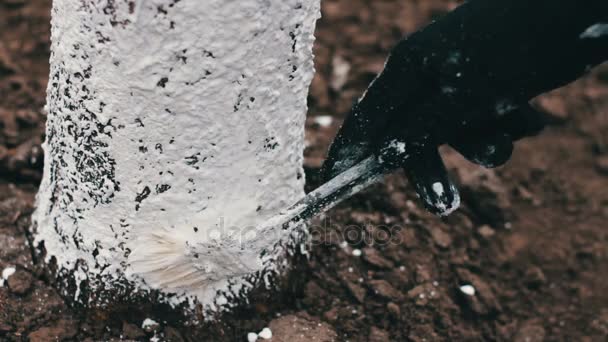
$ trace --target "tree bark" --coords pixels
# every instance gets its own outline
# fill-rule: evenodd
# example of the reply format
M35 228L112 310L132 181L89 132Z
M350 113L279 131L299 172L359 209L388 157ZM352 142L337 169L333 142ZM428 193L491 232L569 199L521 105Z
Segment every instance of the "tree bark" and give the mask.
M253 228L303 196L303 171L304 125L308 87L313 75L312 49L314 26L319 14L319 0L175 0L133 1L55 0L53 5L51 69L47 101L48 115L44 175L38 196L33 228L37 243L43 243L47 261L56 261L59 278L69 278L76 286L67 290L77 301L102 303L116 296L130 296L131 289L163 293L162 300L172 304L201 303L206 309L229 304L229 297L248 289L262 274L276 269L279 262L273 246L289 244L293 232L265 231L262 239Z

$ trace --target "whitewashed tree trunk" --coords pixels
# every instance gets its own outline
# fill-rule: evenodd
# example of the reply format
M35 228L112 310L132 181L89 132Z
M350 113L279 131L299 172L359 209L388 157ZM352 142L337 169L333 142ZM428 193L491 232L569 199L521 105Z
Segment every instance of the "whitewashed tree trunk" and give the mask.
M252 231L244 229L260 223L303 196L303 168L304 126L308 88L313 75L312 51L314 26L319 14L319 0L55 0L53 6L51 71L48 89L48 116L44 176L34 217L35 241L44 243L48 260L55 259L62 277L74 279L79 290L85 284L90 291L72 293L78 301L90 301L93 292L98 303L109 300L103 296L132 290L159 290L171 304L197 301L210 309L227 302L227 297L250 286L252 276L273 264L259 255L269 255L274 244L285 242L287 232L269 231L248 243Z

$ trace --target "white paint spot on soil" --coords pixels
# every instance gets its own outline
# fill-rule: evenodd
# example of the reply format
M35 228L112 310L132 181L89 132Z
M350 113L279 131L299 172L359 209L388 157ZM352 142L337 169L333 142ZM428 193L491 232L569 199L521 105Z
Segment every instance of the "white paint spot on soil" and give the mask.
M474 296L476 292L476 289L471 285L467 285L460 286L460 291L465 294L469 296Z
M258 334L251 332L247 334L247 341L250 342L256 342L258 339Z
M333 70L330 85L333 89L337 91L342 89L348 80L348 75L351 68L350 63L340 56L336 55L332 60L332 64Z
M4 282L11 276L15 273L16 269L13 267L6 267L2 272L2 277L0 280L0 287L4 286Z
M8 280L9 277L13 275L16 271L17 270L13 267L8 267L4 269L2 273L2 277L4 280Z
M314 118L314 122L319 125L323 127L328 127L332 124L333 120L333 117L326 115L322 116L318 116Z
M146 330L151 329L152 329L160 324L150 318L146 318L142 323L142 329Z
M263 329L262 330L258 335L260 338L265 339L271 339L273 335L272 336L272 332L270 328L267 327Z

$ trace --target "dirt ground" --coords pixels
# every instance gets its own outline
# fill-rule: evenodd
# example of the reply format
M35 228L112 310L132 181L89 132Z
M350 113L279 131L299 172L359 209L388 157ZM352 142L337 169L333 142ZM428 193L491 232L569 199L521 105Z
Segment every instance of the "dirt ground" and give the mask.
M15 266L16 271L0 288L0 341L97 341L101 340L246 341L248 333L270 326L276 341L471 341L484 340L515 341L607 341L608 333L608 86L608 67L600 68L575 84L536 100L547 112L548 127L542 135L518 143L513 160L505 167L494 170L479 169L446 148L445 157L463 192L463 208L445 220L430 216L420 207L404 177L398 173L333 210L313 224L314 244L308 260L302 260L279 294L258 294L252 302L214 324L184 325L173 313L136 306L113 312L72 307L58 295L29 245L31 238L27 230L43 162L40 146L44 133L44 99L48 73L50 0L0 0L0 271ZM457 2L436 0L323 0L323 18L318 24L317 73L311 91L307 138L306 165L309 189L317 184L316 172L345 112L383 65L385 56L396 40L453 7ZM141 329L144 318L160 323ZM465 294L469 284L476 294Z

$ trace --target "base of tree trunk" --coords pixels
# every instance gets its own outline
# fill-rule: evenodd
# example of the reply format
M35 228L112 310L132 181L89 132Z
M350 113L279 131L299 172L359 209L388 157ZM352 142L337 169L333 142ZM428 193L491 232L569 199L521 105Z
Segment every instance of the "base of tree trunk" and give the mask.
M303 196L304 177L303 170L304 130L308 89L314 73L312 49L315 24L320 12L319 1L283 0L204 1L192 0L130 1L56 0L53 4L49 85L47 92L47 122L44 173L33 218L35 242L45 244L47 262L54 258L63 292L81 303L98 305L143 297L178 307L202 305L206 312L228 307L262 281L270 286L268 278L285 267L282 246L293 244L291 234L301 234L276 227L260 232L254 229Z

